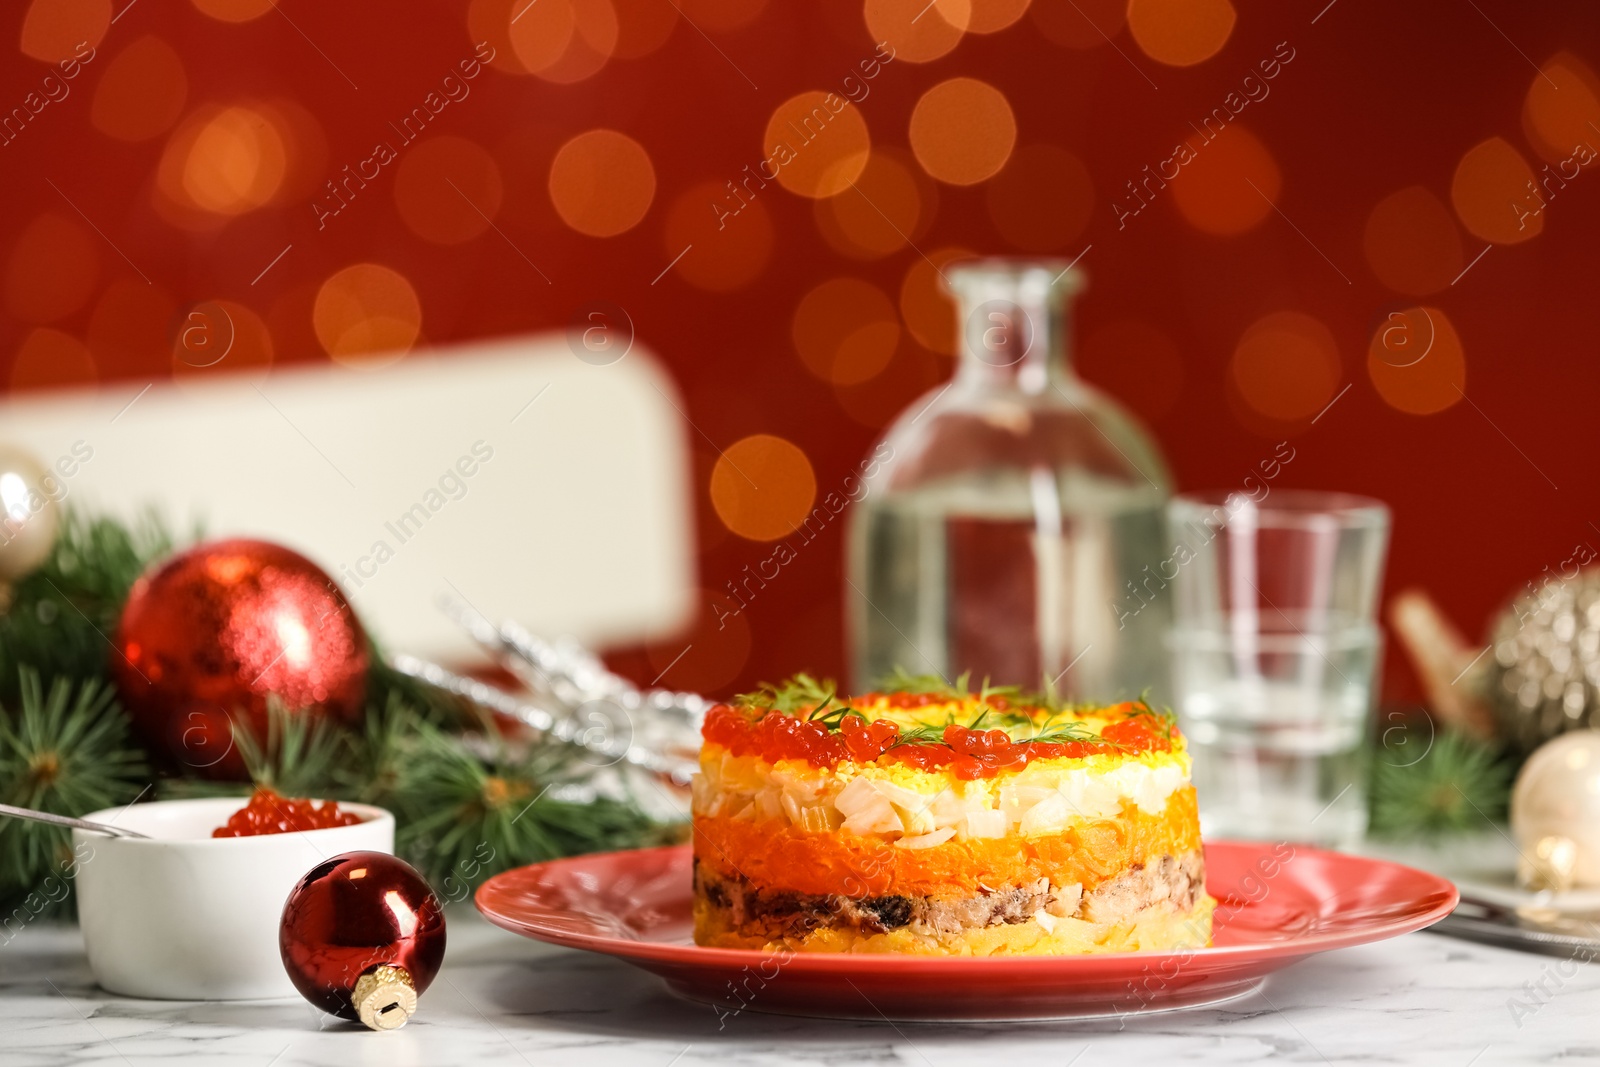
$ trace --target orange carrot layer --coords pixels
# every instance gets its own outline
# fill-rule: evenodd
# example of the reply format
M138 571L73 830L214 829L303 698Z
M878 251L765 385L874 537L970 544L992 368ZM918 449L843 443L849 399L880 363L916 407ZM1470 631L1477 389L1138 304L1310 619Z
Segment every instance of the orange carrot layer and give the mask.
M1200 848L1195 792L1191 786L1174 793L1161 815L1148 815L1129 804L1117 818L1081 822L1056 835L953 841L926 849L899 848L882 838L850 834L804 832L782 820L737 820L724 816L694 818L694 847L697 860L725 878L743 877L759 888L809 894L839 894L855 896L899 895L956 898L1048 878L1056 885L1081 883L1087 892L1131 865Z

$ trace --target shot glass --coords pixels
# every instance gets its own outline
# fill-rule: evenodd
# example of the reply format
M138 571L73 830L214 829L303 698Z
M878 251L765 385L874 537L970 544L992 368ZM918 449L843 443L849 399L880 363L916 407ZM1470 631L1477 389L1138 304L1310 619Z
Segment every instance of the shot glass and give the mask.
M1367 824L1365 753L1383 644L1375 616L1388 540L1389 511L1380 501L1341 493L1277 490L1260 496L1226 491L1179 495L1169 505L1174 622L1168 641L1177 711L1192 754L1204 835L1217 837L1298 841L1334 847L1348 847L1360 841Z

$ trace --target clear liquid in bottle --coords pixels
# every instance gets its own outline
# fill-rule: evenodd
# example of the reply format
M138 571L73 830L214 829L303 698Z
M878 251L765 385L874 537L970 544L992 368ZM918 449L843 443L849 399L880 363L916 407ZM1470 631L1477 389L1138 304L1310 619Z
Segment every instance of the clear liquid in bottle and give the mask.
M973 680L1037 688L1049 682L1060 695L1086 700L1110 700L1165 689L1164 634L1171 611L1158 564L1166 555L1164 506L1169 493L1165 468L1147 435L1116 404L1074 377L1067 362L1063 301L1080 279L1057 264L986 261L948 269L949 285L960 301L964 346L955 381L907 410L885 436L888 458L872 476L852 519L848 600L855 685L868 686L896 669L951 678L970 670Z

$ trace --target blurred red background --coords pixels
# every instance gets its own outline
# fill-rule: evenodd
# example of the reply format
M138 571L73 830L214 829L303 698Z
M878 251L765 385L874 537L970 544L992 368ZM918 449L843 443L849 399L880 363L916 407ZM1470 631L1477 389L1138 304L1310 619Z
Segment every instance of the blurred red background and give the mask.
M1237 486L1286 439L1296 451L1275 484L1374 494L1396 513L1388 587L1426 586L1472 635L1510 593L1600 539L1589 431L1600 380L1593 339L1600 138L1600 17L1587 5L1216 0L536 0L417 5L293 0L33 0L8 6L0 98L5 385L15 391L325 360L568 325L596 300L618 305L680 383L693 426L700 576L708 605L693 632L611 658L639 680L723 694L802 669L841 675L842 522L804 546L748 609L717 624L716 596L852 472L895 413L950 373L951 311L936 292L936 265L965 252L1077 256L1092 281L1076 323L1079 368L1148 421L1183 488ZM220 303L238 332L226 365L200 369L174 355L190 310ZM1408 668L1391 648L1386 687L1391 700L1416 693ZM730 458L762 470L760 492L716 473ZM752 180L780 136L798 143L794 159Z

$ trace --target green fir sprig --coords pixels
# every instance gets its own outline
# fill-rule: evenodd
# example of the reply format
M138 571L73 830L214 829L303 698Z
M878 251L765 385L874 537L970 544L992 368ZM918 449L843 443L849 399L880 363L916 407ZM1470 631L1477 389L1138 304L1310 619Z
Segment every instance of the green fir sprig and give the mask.
M38 569L18 580L12 587L9 606L0 615L0 701L13 701L19 696L19 674L27 666L46 678L65 677L82 680L104 677L120 612L132 585L151 562L171 552L176 539L155 512L146 512L130 524L106 517L91 518L67 508L50 555Z
M94 680L79 682L57 676L46 692L36 671L23 666L19 672L19 697L0 708L0 803L76 817L130 803L147 790L148 771L141 753L131 742L125 719L106 685ZM0 913L8 915L52 875L68 869L71 856L70 830L30 821L0 817Z
M567 752L548 747L524 751L491 730L473 751L434 726L401 712L384 744L400 754L391 792L371 798L393 808L400 825L396 851L411 858L447 896L512 866L588 851L634 847L665 841L666 830L630 800L587 791L580 783L587 768Z
M1390 762L1381 751L1372 759L1370 786L1370 830L1373 836L1402 839L1429 838L1485 830L1505 819L1514 767L1494 748L1457 732L1440 733L1420 759L1403 763Z

